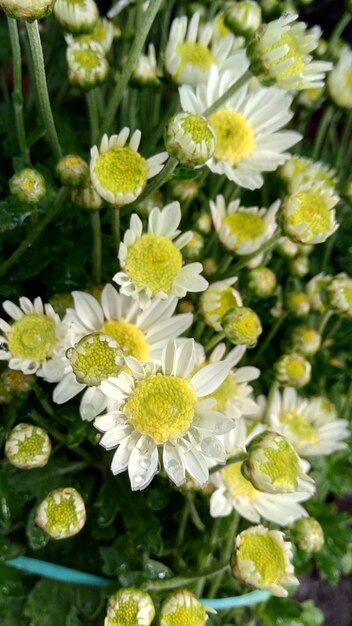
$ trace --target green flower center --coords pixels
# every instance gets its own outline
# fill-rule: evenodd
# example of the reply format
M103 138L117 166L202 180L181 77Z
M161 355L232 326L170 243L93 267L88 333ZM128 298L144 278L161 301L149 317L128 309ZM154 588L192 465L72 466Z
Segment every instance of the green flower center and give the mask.
M258 496L258 491L253 486L250 481L243 476L241 471L242 461L237 463L233 463L221 470L220 472L222 480L232 498L244 497L254 501Z
M254 565L256 573L260 576L259 584L271 584L269 583L279 584L285 576L286 570L286 565L282 547L278 543L273 537L267 534L247 534L241 538L241 544L237 554L238 561L251 561Z
M76 505L74 496L64 497L56 494L48 497L47 503L47 507L45 511L47 519L46 526L45 525L47 532L51 535L66 533L70 528L79 526L79 520L76 509Z
M127 146L121 147L116 146L100 154L96 162L94 170L100 185L115 195L119 193L125 194L138 192L145 187L147 179L147 161L138 153Z
M253 241L262 236L265 232L265 224L263 218L256 215L240 211L226 216L223 221L223 224L228 225L232 235L236 235L236 241L234 247L235 251L241 244L249 241Z
M147 288L155 295L161 292L169 294L182 267L182 256L180 252L172 242L166 237L149 234L143 234L133 245L129 247L125 264L125 271L137 287L138 289Z
M308 236L305 232L304 234L304 240L308 242L317 235L321 235L329 231L333 226L333 213L329 208L323 195L317 192L299 192L292 197L293 202L298 201L298 205L287 218L288 225L299 226L306 223L310 232Z
M46 451L47 447L47 436L45 432L38 432L34 431L28 436L26 436L24 440L17 439L16 443L17 445L18 451L11 456L14 460L24 464L34 461L37 457L42 455Z
M143 332L134 324L129 323L122 319L119 320L106 320L100 332L101 332L110 336L117 341L125 356L131 356L140 361L149 361L149 351L150 347Z
M200 115L193 114L189 114L182 120L181 125L184 132L191 135L194 142L197 143L205 142L207 146L214 142L214 136L210 129L208 121Z
M88 72L90 72L101 66L101 55L97 53L91 49L77 49L73 51L74 62L78 64L82 68Z
M242 114L226 109L220 109L210 116L209 121L214 128L216 133L217 141L214 154L215 159L226 161L231 165L235 165L252 154L255 150L255 143L253 130Z
M97 333L93 333L82 338L74 347L69 349L65 354L70 361L78 382L91 386L98 386L110 376L117 376L120 372L124 364L123 353L121 348L116 341L107 335Z
M42 363L47 357L51 356L57 343L55 331L55 323L53 319L46 315L26 315L13 323L8 334L8 349L15 358L33 360Z
M300 361L296 359L293 359L288 362L286 367L287 373L290 379L295 380L300 380L305 377L306 371L306 369L305 364Z
M194 417L194 410L196 402L195 395L187 380L172 376L167 376L160 373L152 375L146 379L139 382L133 394L124 404L123 411L136 430L151 437L158 444L162 444L169 440L181 436L187 432Z
M283 488L292 491L296 490L297 479L300 473L299 459L289 443L283 439L275 441L275 447L271 447L263 448L262 451L267 460L259 463L259 468L262 473L270 477L271 484L275 487Z
M207 615L205 610L200 603L188 606L179 606L170 612L162 614L161 622L161 626L205 626Z
M310 423L307 418L300 414L295 412L289 412L280 416L280 422L286 425L290 431L294 436L297 443L309 443L313 444L317 442L317 435L315 430Z
M127 599L122 600L120 597L119 602L119 609L112 609L115 613L114 617L108 615L106 626L137 626L141 622L137 619L139 610L139 603L137 602L132 597Z

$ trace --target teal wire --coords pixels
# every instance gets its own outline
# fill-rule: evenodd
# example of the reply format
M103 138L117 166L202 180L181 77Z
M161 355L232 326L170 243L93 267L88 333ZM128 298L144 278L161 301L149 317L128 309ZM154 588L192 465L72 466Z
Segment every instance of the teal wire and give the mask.
M28 573L45 577L73 584L84 585L88 585L98 587L104 587L111 583L109 579L76 570L66 567L43 561L26 557L18 557L18 558L7 561L8 565L14 568ZM271 594L265 591L258 590L239 596L217 599L200 599L201 603L211 608L218 609L226 609L253 605L267 600Z

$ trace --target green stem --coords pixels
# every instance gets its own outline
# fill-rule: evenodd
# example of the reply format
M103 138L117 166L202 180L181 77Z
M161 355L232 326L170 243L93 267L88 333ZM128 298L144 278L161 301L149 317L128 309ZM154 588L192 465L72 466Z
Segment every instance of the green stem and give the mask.
M330 124L334 114L334 109L331 107L327 107L323 113L321 117L316 137L312 156L313 160L317 160L320 157L323 144L325 140L328 128Z
M140 55L152 25L160 7L162 0L151 0L148 8L146 12L140 29L136 31L136 35L130 50L126 63L125 63L118 82L114 90L110 101L108 104L103 126L101 130L101 134L109 132L118 108L138 59Z
M39 236L60 210L65 201L69 197L69 192L65 187L62 187L57 195L55 202L51 205L42 221L38 221L35 226L14 252L0 267L0 278L4 275L28 249Z
M205 349L206 353L207 353L225 338L225 332L222 331L218 333L206 344Z
M190 511L189 503L189 499L185 499L184 507L183 509L179 527L178 529L176 545L177 549L183 548L182 547L184 541L186 529Z
M92 258L92 278L93 284L97 285L101 283L102 254L102 244L101 227L100 214L99 209L90 213L91 218L92 236L93 243Z
M33 61L39 113L41 114L48 138L57 160L62 156L62 152L54 122L50 103L47 85L42 47L37 20L31 23L26 22L26 27Z
M203 112L204 117L208 117L214 112L227 102L230 97L236 93L252 76L251 72L248 69L239 80L229 87L222 96L221 96L209 107Z
M215 518L213 522L210 536L207 542L208 553L202 561L200 562L199 566L201 569L205 568L209 568L211 564L214 559L213 554L217 547L219 542L219 531L221 520L221 518ZM199 598L203 593L206 582L206 578L201 578L197 583L195 593Z
M111 212L111 224L115 250L117 256L119 255L120 239L120 210L121 209L112 207Z
M203 532L206 530L206 527L200 518L199 514L196 508L194 501L194 494L186 494L186 498L189 504L189 514L194 526L198 531Z
M97 103L96 94L93 88L92 90L88 91L86 95L87 106L90 126L90 135L91 147L97 144L99 133L99 113Z
M230 526L228 533L227 541L224 550L221 552L224 554L224 558L230 561L234 548L234 539L237 533L237 530L239 525L240 517L236 510L233 513L233 519ZM219 588L223 577L224 572L219 572L214 578L210 587L209 591L209 595L211 598L216 597Z
M352 122L352 113L350 110L347 115L347 120L345 124L342 136L339 142L339 147L337 151L335 165L336 169L339 169L343 163L344 159L346 158L346 154L348 146L351 140Z
M162 170L155 176L136 200L120 209L122 215L128 214L132 212L141 202L160 187L166 182L173 172L178 164L177 160L171 157L167 161Z
M142 589L146 591L155 590L162 590L173 589L184 586L194 583L198 580L214 576L228 569L229 565L228 560L225 560L208 569L203 572L184 577L182 576L176 576L176 577L163 580L149 581L142 585Z
M228 458L225 464L220 464L216 465L209 469L209 475L210 475L217 472L230 465L245 460L246 456L247 456L246 453L241 453L236 455L235 455Z
M330 319L333 314L333 312L329 310L327 310L322 317L321 321L318 328L318 333L322 336L323 333Z
M331 35L328 46L329 51L333 49L334 45L340 38L340 36L343 32L351 20L352 18L350 14L349 13L345 13L340 19Z
M13 66L13 82L14 88L12 93L12 97L16 122L17 135L18 143L21 155L24 160L30 163L29 149L27 145L24 121L23 108L22 72L22 64L20 44L17 23L15 19L7 17L12 52Z
M262 355L266 350L277 333L287 316L284 312L276 321L273 325L270 331L263 342L261 344L258 351L255 355L252 364L253 365L258 362L258 361Z

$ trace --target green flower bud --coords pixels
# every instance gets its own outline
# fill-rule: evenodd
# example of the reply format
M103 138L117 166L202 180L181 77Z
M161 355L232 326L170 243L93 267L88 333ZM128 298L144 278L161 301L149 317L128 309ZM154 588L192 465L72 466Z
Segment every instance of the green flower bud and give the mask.
M221 325L224 331L226 336L233 344L246 345L250 348L255 346L259 337L262 332L262 327L261 322L258 316L251 308L238 306L229 310L223 317L221 321Z
M68 46L66 55L68 66L69 79L71 83L80 87L86 90L90 89L105 81L109 70L109 66L102 47L95 41L90 44L75 44Z
M35 519L35 523L47 533L51 538L59 540L71 537L78 533L84 526L86 519L86 514L84 502L80 494L73 488L67 488L57 489L49 493L47 497L42 501L37 510Z
M195 226L199 232L200 232L205 235L210 233L212 229L212 221L211 217L208 213L202 212L199 216L196 222Z
M306 275L309 271L309 259L305 256L298 256L289 260L288 264L290 273L293 276L302 277Z
M231 3L227 8L225 12L225 23L227 27L237 35L244 36L255 34L261 23L261 9L258 3L251 0L239 0L241 1Z
M303 325L301 325L296 327L293 331L291 336L293 349L302 354L309 357L317 353L320 347L321 343L321 335L313 328Z
M207 619L207 608L203 606L194 594L187 590L177 590L177 591L169 595L164 602L161 608L160 621L160 626L204 626Z
M48 462L51 450L51 443L46 431L39 427L24 423L20 423L13 429L9 432L5 446L5 454L10 463L16 467L22 469L30 469L39 468L45 466Z
M90 176L88 163L78 155L66 155L58 161L55 172L60 181L63 186L78 188L86 188L90 180Z
M199 185L197 181L193 179L183 180L172 181L171 186L171 191L172 197L182 203L191 202L195 197L196 199L199 189Z
M165 128L164 135L165 146L170 156L175 157L183 166L192 167L202 165L211 158L214 153L216 142L216 135L214 130L207 119L200 115L192 113L182 112L177 114L170 120Z
M87 187L82 189L74 189L71 194L71 200L73 204L84 210L92 211L99 210L104 206L104 201L97 193L91 185Z
M296 317L303 317L309 314L310 309L310 305L309 298L307 294L303 292L290 292L285 295L285 307L288 313Z
M311 517L306 518L301 518L294 523L291 529L293 538L299 549L307 553L312 553L320 551L324 544L324 535L322 527L316 519Z
M40 202L47 193L45 181L44 177L36 170L30 168L26 168L13 175L9 182L10 192L19 202L30 205L34 205Z
M258 267L253 269L248 272L248 286L251 292L256 296L260 298L265 298L270 297L273 293L276 287L277 282L276 277L273 271L268 268L264 267Z
M0 0L0 6L4 11L8 17L31 22L45 17L51 13L53 9L56 0Z
M23 371L17 370L8 369L1 373L1 381L4 385L4 389L12 396L19 396L27 394L30 392L37 378L33 375L27 375L22 372Z
M311 365L303 355L296 353L282 355L274 365L277 380L282 384L298 388L303 386L310 382L311 376Z

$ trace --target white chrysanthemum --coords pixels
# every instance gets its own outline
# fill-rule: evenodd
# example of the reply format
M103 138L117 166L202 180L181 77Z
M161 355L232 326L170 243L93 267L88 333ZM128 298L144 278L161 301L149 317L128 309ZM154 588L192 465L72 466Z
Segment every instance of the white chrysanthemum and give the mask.
M107 614L104 622L104 626L150 626L155 616L155 608L151 597L147 593L135 588L122 588L115 594L109 598L107 609Z
M276 216L280 206L280 201L274 202L268 209L255 207L248 208L241 206L240 200L233 200L226 206L224 196L218 195L215 201L210 201L210 207L214 225L220 240L228 250L238 255L248 255L258 250L266 241L270 240L277 227Z
M305 22L295 22L297 15L285 13L278 19L262 25L251 47L255 63L259 63L264 76L275 82L280 88L288 90L303 90L324 86L325 72L332 70L332 63L323 61L314 61L309 53L317 48L321 32L319 26L307 31Z
M210 498L210 514L214 517L228 516L234 509L244 518L255 523L260 522L261 517L282 526L286 525L307 514L299 503L309 498L310 494L304 493L278 494L266 493L258 490L243 475L241 471L242 462L236 462L230 464L211 476L211 481L216 488ZM246 444L255 436L265 428L261 425L256 426L248 436L247 427L244 419L240 419L235 429L222 437L229 458L244 449Z
M147 311L143 312L137 303L131 298L118 293L111 285L106 285L102 291L101 304L93 296L83 292L74 291L73 296L75 308L68 310L68 317L74 338L74 343L89 334L99 332L108 335L116 341L125 356L132 356L139 360L145 361L152 360L160 362L163 348L169 339L178 338L192 323L192 314L174 315L177 302L176 298L171 297L162 302L154 301ZM53 398L56 403L62 404L84 390L80 405L80 413L83 420L91 420L108 407L106 395L101 392L100 385L87 386L84 382L79 382L69 362L66 358L66 374L54 390ZM97 363L97 371L101 364Z
M215 612L214 610L202 605L198 598L188 590L179 589L169 595L163 603L161 608L160 619L160 626L205 626L208 617L207 612Z
M239 292L231 286L236 283L238 279L237 277L233 277L224 280L211 283L207 289L202 294L200 298L200 309L206 323L219 333L222 330L221 321L223 317L230 309L238 306L242 306L243 302Z
M148 47L148 53L140 55L138 59L137 63L133 71L132 78L134 80L139 84L144 85L151 85L159 83L159 76L156 55L154 46L151 42Z
M58 540L68 538L77 534L84 526L86 519L86 512L84 502L79 492L75 488L68 487L51 491L38 507L36 512L35 523L47 533L52 538Z
M334 191L337 183L336 173L335 169L329 167L322 162L313 160L308 158L297 155L294 155L280 168L279 173L281 177L285 182L287 186L288 192L292 193L296 191L303 185L315 183L322 183Z
M327 82L328 89L330 96L335 104L340 107L348 109L352 109L352 50L348 48L344 48L338 61L329 75Z
M3 334L0 337L0 344L3 349L0 353L0 360L8 360L9 369L20 370L25 374L35 374L45 377L47 369L50 365L50 361L55 361L60 358L69 343L69 337L67 325L61 321L50 304L43 304L41 298L37 297L32 303L28 298L22 296L19 300L20 307L8 300L3 303L4 311L12 318L13 322L9 323L0 318L0 329Z
M54 13L57 20L64 29L74 34L87 33L91 32L94 28L99 18L99 10L97 5L94 0L56 0L54 7Z
M121 286L120 292L139 301L142 308L146 308L150 303L151 298L164 299L171 295L181 298L185 296L187 291L200 292L207 288L208 283L200 274L203 269L201 263L194 263L183 265L183 258L180 251L192 238L192 232L188 231L180 235L178 228L181 220L181 210L178 202L173 202L161 209L154 207L148 217L148 231L143 234L143 223L136 214L131 215L130 228L125 232L124 239L119 248L119 258L122 271L117 273L112 279Z
M176 18L172 23L168 41L165 51L165 66L168 73L177 84L187 84L195 86L206 81L208 77L210 69L215 66L224 69L235 64L237 57L231 56L233 45L234 37L230 35L220 39L213 37L214 27L210 22L201 27L199 24L201 16L200 12L195 12L189 22L186 16Z
M105 134L101 140L100 149L95 145L91 149L90 174L93 186L100 196L113 205L119 206L133 202L142 192L148 180L158 174L163 169L163 164L169 155L165 151L147 159L141 156L138 151L142 133L137 129L131 136L127 147L126 143L130 132L130 128L124 127L119 134L109 137Z
M291 542L285 541L283 532L271 530L259 525L249 528L237 535L235 545L235 552L232 562L235 577L245 584L269 591L276 596L285 597L289 594L285 586L298 585L299 581L294 575L294 568L291 562L293 555Z
M128 469L132 490L145 489L159 470L159 449L163 457L163 466L167 475L178 486L186 481L186 471L197 484L204 485L209 477L208 462L224 462L226 457L224 447L217 436L234 428L234 422L213 408L214 400L203 400L221 385L231 368L228 362L222 362L211 364L192 376L196 362L194 341L189 339L177 347L174 341L169 341L163 351L161 367L152 362L143 364L128 356L126 362L132 374L124 373L103 383L102 388L105 394L117 402L119 409L97 418L94 423L97 429L105 433L100 442L107 449L117 448L110 468L115 475Z
M223 106L207 117L216 131L217 141L214 155L206 164L213 173L224 174L240 186L255 190L263 185L263 177L261 172L275 170L291 156L285 151L301 140L301 135L294 131L281 131L280 129L289 122L293 115L290 107L293 97L273 87L267 88L247 82L232 95ZM182 109L186 111L202 114L240 78L238 70L225 71L222 75L214 66L210 71L207 83L194 88L183 85L179 90Z
M230 364L231 370L221 385L209 396L216 400L215 409L222 412L231 419L237 419L244 415L249 416L255 414L259 409L258 405L253 398L253 388L248 383L257 379L260 375L260 370L252 366L248 366L237 368L237 365L244 355L246 351L246 346L237 346L225 356L226 349L225 344L220 343L213 351L206 361L205 357L199 359L200 367L204 367L209 363L216 363L222 360Z
M46 431L40 427L25 423L19 423L8 433L5 448L5 455L11 464L20 469L30 469L39 468L45 466L49 459L51 451L51 442Z
M88 34L74 37L73 35L69 33L65 34L65 41L69 46L75 43L86 44L96 43L100 44L103 49L104 53L107 54L112 46L113 40L115 36L115 28L112 22L107 19L103 18L99 19L93 31Z
M90 43L74 43L67 47L66 56L68 67L69 80L73 84L86 89L90 89L103 82L107 76L109 68L102 46L95 41Z
M269 412L269 422L272 429L284 435L292 444L301 456L309 456L328 455L336 451L347 448L347 444L341 441L349 436L348 420L337 418L335 408L329 402L328 410L323 410L322 398L315 398L309 399L299 397L295 389L291 388L285 388L282 394L276 390Z

